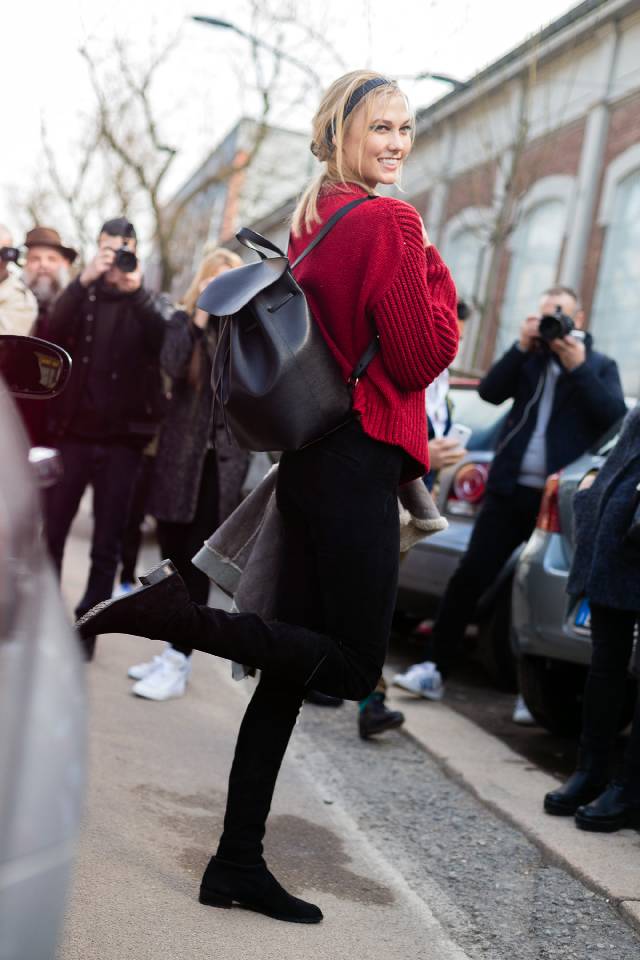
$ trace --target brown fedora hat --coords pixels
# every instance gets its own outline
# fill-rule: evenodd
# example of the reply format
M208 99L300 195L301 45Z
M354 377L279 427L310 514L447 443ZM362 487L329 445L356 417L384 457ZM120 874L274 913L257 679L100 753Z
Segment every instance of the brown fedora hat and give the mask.
M58 231L52 228L40 226L36 226L26 234L25 246L28 248L39 246L44 246L56 249L71 263L77 258L77 251L72 248L63 245Z

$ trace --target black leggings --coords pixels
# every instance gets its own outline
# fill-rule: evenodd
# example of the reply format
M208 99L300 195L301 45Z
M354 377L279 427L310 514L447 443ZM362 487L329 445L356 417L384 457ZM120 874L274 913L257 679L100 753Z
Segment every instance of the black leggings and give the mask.
M277 500L285 526L284 560L278 583L278 620L308 628L315 633L289 628L289 643L303 645L321 634L330 640L329 651L319 662L313 675L305 678L307 686L357 699L374 689L379 678L386 653L396 595L399 554L397 491L404 459L401 449L369 439L356 420L307 449L282 456L278 473ZM264 670L242 721L231 772L224 830L218 850L219 857L241 863L257 863L262 855L262 842L277 775L304 697L305 681L293 682L286 668L286 650L282 651L283 669Z
M580 744L582 764L604 773L608 770L612 746L617 734L621 711L628 681L628 667L633 646L634 630L639 613L591 604L592 658L585 689L583 712L583 726ZM635 800L640 801L640 696L637 701L625 758L623 778Z

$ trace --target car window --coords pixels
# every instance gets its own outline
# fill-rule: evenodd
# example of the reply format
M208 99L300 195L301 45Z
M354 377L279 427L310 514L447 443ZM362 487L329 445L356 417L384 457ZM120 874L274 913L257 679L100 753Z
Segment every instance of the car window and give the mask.
M481 399L476 389L463 388L452 385L449 395L453 405L452 420L469 426L472 431L472 435L467 445L468 450L489 450L494 449L504 421L511 404L510 399L499 405L491 404Z

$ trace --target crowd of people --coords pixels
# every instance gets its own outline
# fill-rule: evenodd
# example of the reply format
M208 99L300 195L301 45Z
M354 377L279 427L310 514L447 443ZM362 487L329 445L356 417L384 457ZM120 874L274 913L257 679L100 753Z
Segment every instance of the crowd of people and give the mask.
M129 669L135 695L161 701L186 693L193 649L246 663L262 673L241 727L231 774L224 833L202 881L201 902L225 907L237 900L280 919L316 923L320 909L289 896L268 871L262 858L262 842L276 777L303 699L336 707L345 698L359 701L359 733L365 738L402 725L403 715L386 707L382 672L391 625L399 560L397 485L422 476L430 489L439 471L465 457L464 442L448 435L453 421L447 379L469 311L416 211L403 201L382 197L359 208L295 274L335 358L342 366L355 362L373 325L381 347L354 389L354 415L345 425L301 450L284 452L278 464L276 494L283 525L283 552L277 579L277 619L266 622L251 613L226 614L207 605L210 581L191 561L203 542L237 507L251 455L229 439L210 381L218 330L215 320L196 306L199 295L214 278L241 265L240 257L223 247L205 251L180 304L145 287L133 224L121 216L103 224L94 256L71 278L77 255L51 227L35 226L25 237L26 258L21 275L0 258L0 331L40 336L66 348L74 360L70 384L40 417L26 404L22 409L33 441L51 443L61 452L65 475L46 497L46 536L53 561L60 572L69 531L87 486L93 489L93 527L86 589L75 609L87 659L93 658L98 633L118 631L162 640L164 652ZM421 661L393 678L396 685L427 700L441 700L479 598L516 546L530 538L547 477L586 451L627 412L616 362L595 350L578 293L565 285L543 290L537 312L523 322L517 342L491 367L479 386L480 397L493 404L513 400L493 457L485 498L466 554L447 588ZM568 589L592 600L593 652L577 772L544 800L548 814L574 815L584 829L612 830L640 819L640 714L636 712L624 773L611 783L608 767L620 698L640 607L638 535L628 538L640 479L639 413L631 411L616 448L590 489L578 493L575 561ZM294 215L290 244L293 261L344 204L395 181L412 144L413 124L405 96L395 83L373 72L359 71L342 78L327 91L314 122L312 149L324 170L305 192ZM155 517L162 564L136 590L133 577L143 515ZM571 320L570 332L542 342L539 317L554 314ZM12 250L12 237L0 226L1 250Z

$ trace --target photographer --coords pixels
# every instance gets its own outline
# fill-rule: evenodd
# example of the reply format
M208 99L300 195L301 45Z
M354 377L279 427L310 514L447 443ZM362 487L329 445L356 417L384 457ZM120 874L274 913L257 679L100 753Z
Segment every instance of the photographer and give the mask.
M165 297L153 295L145 289L136 253L136 230L124 217L105 222L100 233L97 253L77 279L71 282L57 300L50 322L49 337L71 353L74 367L65 392L50 405L49 434L60 450L64 466L64 478L48 492L46 514L49 549L57 566L61 568L66 538L87 484L93 487L94 526L91 549L91 565L85 593L75 612L79 617L96 603L111 596L128 510L144 448L156 431L160 419L162 399L159 360L166 322L173 308ZM87 643L87 657L93 656L93 642Z
M17 263L19 258L19 250L12 246L12 238L8 230L5 226L0 225L0 334L28 335L37 317L38 309L36 301L33 295L17 275L9 271L8 266L10 262Z
M519 340L493 365L479 386L479 395L494 405L513 397L513 403L500 436L488 478L486 499L476 520L467 551L444 593L430 639L429 659L396 676L393 683L428 699L439 700L443 696L444 682L453 665L478 599L497 577L514 549L527 540L534 528L547 475L556 472L586 451L609 427L624 416L626 408L616 362L592 349L592 335L582 333L584 316L575 291L558 285L543 293L538 316L527 318L522 326ZM526 714L516 707L515 721L527 722Z

